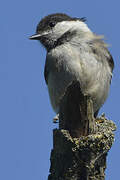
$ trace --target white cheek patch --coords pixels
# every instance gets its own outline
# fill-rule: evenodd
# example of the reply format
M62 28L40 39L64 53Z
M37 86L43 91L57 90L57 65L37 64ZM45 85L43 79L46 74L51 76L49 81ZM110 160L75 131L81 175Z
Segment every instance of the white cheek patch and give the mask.
M64 34L66 31L71 30L69 29L76 30L86 32L91 32L87 25L83 22L78 20L76 21L65 21L57 23L54 30L56 33Z

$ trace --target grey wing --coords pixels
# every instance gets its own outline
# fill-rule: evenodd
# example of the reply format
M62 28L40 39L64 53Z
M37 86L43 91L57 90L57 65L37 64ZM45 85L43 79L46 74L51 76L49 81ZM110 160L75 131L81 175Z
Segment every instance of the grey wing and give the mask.
M109 66L111 70L111 74L113 72L114 66L114 62L112 56L108 50L105 43L100 39L96 39L95 41L94 39L94 44L92 41L92 46L90 43L90 47L91 49L93 54L97 56L95 57L98 58L98 57L102 60L106 60L107 61Z
M48 83L48 78L50 71L54 70L53 69L53 58L51 57L52 56L47 54L46 59L44 71L44 77L47 85Z
M46 83L47 84L48 84L48 80L49 68L48 61L46 57L46 61L44 71L44 76Z
M114 62L112 56L108 50L106 46L102 40L98 39L93 43L89 45L89 46L92 52L98 61L107 61L107 62L109 66L111 71L111 75L110 80L109 82L111 83L113 68L114 70ZM99 110L99 109L94 113L94 117L97 117Z
M109 65L111 69L111 72L113 72L114 66L114 62L112 56L109 52L108 50L108 52L110 57L107 59ZM111 77L110 84L112 79L112 74Z
M108 50L109 58L107 58L108 63L111 69L111 73L113 71L114 67L114 63L113 58L109 51Z

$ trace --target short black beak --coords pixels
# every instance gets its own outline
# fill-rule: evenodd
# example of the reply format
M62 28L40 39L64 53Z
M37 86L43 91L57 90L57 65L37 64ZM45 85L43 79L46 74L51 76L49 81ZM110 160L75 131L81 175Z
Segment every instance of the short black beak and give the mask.
M28 38L31 40L39 40L41 36L41 34L36 34L31 36Z

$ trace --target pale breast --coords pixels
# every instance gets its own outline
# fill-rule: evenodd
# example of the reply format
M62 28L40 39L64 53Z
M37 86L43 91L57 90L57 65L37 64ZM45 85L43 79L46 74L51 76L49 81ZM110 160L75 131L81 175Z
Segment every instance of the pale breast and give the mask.
M51 61L51 68L49 73L48 82L48 89L52 106L56 113L58 113L60 100L65 91L66 88L69 84L71 82L74 80L78 80L80 83L83 93L88 94L90 95L93 100L95 113L97 109L99 109L106 99L108 94L110 81L110 70L108 66L107 61L104 65L102 62L98 62L96 59L94 55L92 55L88 52L81 52L71 48L65 47L63 46L61 50L54 50L49 56L49 57Z

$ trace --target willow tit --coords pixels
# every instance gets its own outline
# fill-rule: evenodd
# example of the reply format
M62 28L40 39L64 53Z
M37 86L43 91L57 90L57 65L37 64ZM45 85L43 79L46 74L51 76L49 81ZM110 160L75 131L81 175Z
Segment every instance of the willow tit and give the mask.
M112 76L112 72L114 67L114 63L112 57L107 49L107 45L103 42L102 37L95 34L91 31L85 23L85 18L73 18L65 14L59 13L56 14L52 14L47 16L43 18L37 26L36 34L30 37L31 40L39 40L47 50L47 54L45 67L44 74L45 80L47 84L50 98L52 106L55 112L59 113L60 100L65 91L67 87L71 82L76 80L80 82L80 86L83 93L92 97L93 103L93 108L95 117L96 117L100 108L104 103L108 95L110 85Z

